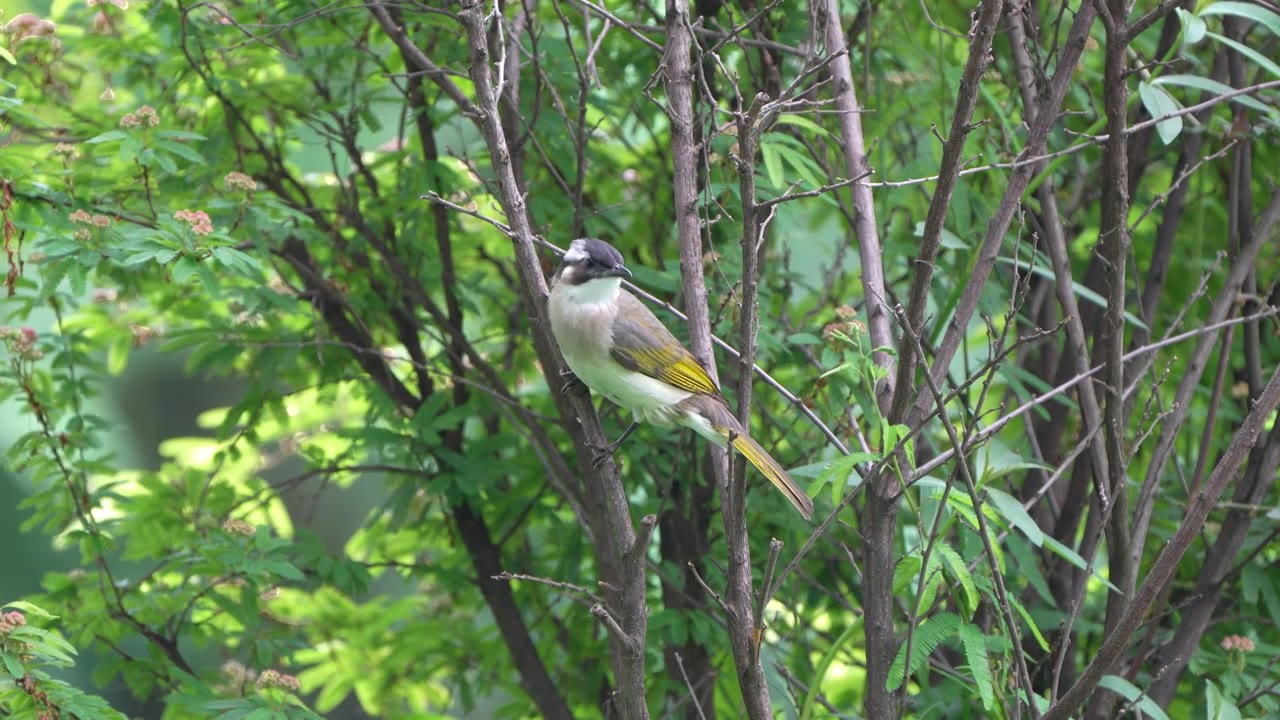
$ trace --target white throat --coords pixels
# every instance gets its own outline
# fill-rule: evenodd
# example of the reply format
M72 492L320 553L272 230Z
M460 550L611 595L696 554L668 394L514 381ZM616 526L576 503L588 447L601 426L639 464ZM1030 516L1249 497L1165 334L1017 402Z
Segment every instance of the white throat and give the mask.
M612 277L594 279L577 285L565 285L562 291L566 300L575 305L594 305L611 304L616 300L620 290L621 278Z

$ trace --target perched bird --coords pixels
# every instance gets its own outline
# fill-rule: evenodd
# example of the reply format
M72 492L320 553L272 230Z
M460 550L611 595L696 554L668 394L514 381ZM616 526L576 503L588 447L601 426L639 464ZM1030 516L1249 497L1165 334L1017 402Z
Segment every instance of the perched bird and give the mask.
M618 250L599 239L574 239L554 278L547 306L552 329L570 371L591 390L633 413L635 420L617 441L604 449L598 461L608 457L641 421L663 426L684 425L721 447L731 445L765 475L807 519L812 515L813 504L782 468L743 428L707 371L642 302L621 287L622 279L631 276Z

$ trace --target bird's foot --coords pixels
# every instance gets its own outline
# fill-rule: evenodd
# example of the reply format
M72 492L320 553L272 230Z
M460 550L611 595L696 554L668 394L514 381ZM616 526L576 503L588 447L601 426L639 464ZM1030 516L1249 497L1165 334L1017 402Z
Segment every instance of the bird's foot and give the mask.
M560 374L562 382L561 389L562 394L568 395L572 394L581 396L589 392L589 388L571 371L567 369L563 369Z
M604 446L594 445L589 445L593 451L594 455L592 463L593 467L597 469L607 461L614 454L617 449L629 436L638 426L638 422L632 422L619 438L614 442Z
M622 441L617 441L603 446L599 445L588 445L593 452L592 467L597 470L606 463L614 454Z

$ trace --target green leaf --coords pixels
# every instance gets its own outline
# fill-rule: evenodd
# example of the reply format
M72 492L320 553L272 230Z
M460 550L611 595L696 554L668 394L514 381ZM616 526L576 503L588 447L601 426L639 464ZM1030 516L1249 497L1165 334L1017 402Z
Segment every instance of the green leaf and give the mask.
M278 560L264 560L261 565L266 571L286 580L299 581L305 579L305 575L290 563Z
M0 664L2 664L5 671L12 678L20 678L26 675L26 669L20 660L14 653L7 651L0 651Z
M1024 538L1010 535L1006 540L1005 544L1008 551L1013 556L1019 573L1045 602L1051 606L1056 606L1055 600L1039 567L1037 559Z
M956 235L944 227L940 232L939 242L942 248L953 250L966 250L970 249L970 244L966 242ZM916 223L914 231L914 236L918 238L923 238L925 229L925 222L921 221Z
M70 667L74 665L73 656L75 652L57 633L31 625L27 625L12 629L6 637L12 641L25 643L31 646L30 650L40 661L56 665L60 667Z
M964 521L966 525L976 533L980 526L970 498L965 493L953 491L947 495L947 507ZM914 483L918 488L935 490L940 499L947 485L944 481L934 478L926 478Z
M4 47L0 47L0 57L6 61L11 64L17 64L16 58L6 49Z
M143 140L141 136L137 134L128 134L123 139L118 150L118 156L127 163L132 163L137 160L140 160L140 156L143 150Z
M185 254L179 257L170 269L170 277L173 283L182 286L186 286L197 270L199 263L189 255Z
M823 178L819 176L817 167L808 156L786 145L778 145L776 149L789 166L794 169L798 177L808 183L811 188L821 187L824 183Z
M1037 264L1033 266L1020 259L1016 260L1006 257L1000 257L995 261L1004 264L1011 264L1047 279L1052 282L1056 282L1053 271L1049 268ZM1107 302L1101 295L1073 280L1072 289L1074 294L1100 308L1106 308ZM1130 312L1126 311L1124 315L1127 324L1146 330L1150 330L1142 321Z
M1081 570L1089 570L1088 564L1077 552L1061 543L1051 536L1044 535L1043 546L1047 548L1052 552ZM1092 577L1107 586L1111 591L1119 593L1119 589L1108 580L1100 575L1096 569L1092 571Z
M26 601L19 601L8 602L1 607L7 609L20 611L29 616L46 620L54 620L60 617L45 610L41 607Z
M218 262L245 275L254 275L262 269L260 262L255 258L232 247L224 246L212 247L212 255Z
M1216 96L1226 95L1236 90L1229 85L1209 78L1193 75L1181 74L1163 75L1153 80L1151 84L1157 86L1170 85L1200 90ZM1276 114L1276 110L1247 95L1237 95L1230 98L1230 102L1236 103L1264 114Z
M921 576L916 605L922 612L928 612L933 608L938 592L942 585L944 576L937 554L932 554Z
M1023 507L1021 502L1011 495L994 487L987 487L987 493L991 503L1007 521L1022 532L1037 547L1041 546L1044 540L1044 534L1036 522Z
M177 173L178 169L177 165L169 155L162 152L158 152L153 148L145 148L139 154L138 160L141 164L149 166L153 159L165 172L173 174Z
M905 590L910 582L921 569L922 561L919 553L914 553L903 556L895 566L893 578L893 592L895 596Z
M1280 35L1280 15L1260 5L1249 3L1224 1L1213 3L1200 10L1198 14L1201 17L1219 15L1230 15L1247 19L1255 22L1269 30L1272 34Z
M122 140L130 135L123 130L111 130L84 141L87 144L97 144L101 143Z
M870 453L856 452L838 458L829 463L814 485L818 487L827 482L831 482L833 504L838 504L843 500L850 478L855 479L851 488L856 488L861 483L862 479L855 469L858 464L866 462L873 462L879 459L876 455Z
M107 370L110 375L118 377L123 373L127 366L129 355L133 345L133 339L130 334L120 333L112 338L107 348Z
M979 593L967 564L956 550L946 542L939 541L935 544L934 552L940 556L949 570L951 575L964 591L967 613L970 618L977 611L981 599Z
M791 335L787 339L787 343L794 345L818 345L822 344L822 339L809 333L796 333Z
M1034 622L1029 613L1016 596L1011 594L1008 597L1010 604L1023 620L1032 633L1041 649L1047 653L1050 649L1050 645L1035 622Z
M1211 680L1207 680L1205 689L1206 701L1206 720L1242 720L1242 714L1238 707L1222 694Z
M1242 43L1212 32L1207 32L1206 35L1211 38L1234 49L1251 60L1274 76L1280 79L1280 65L1258 51Z
M154 132L153 136L158 139L188 140L199 141L207 140L207 137L199 133L186 131L168 130L162 130Z
M68 666L74 665L74 658L78 653L76 649L57 631L48 630L42 631L45 644L45 650L53 656L64 662Z
M1133 704L1144 713L1155 720L1169 720L1168 716L1158 704L1142 690L1123 678L1115 675L1105 675L1098 684L1102 687L1117 693Z
M1183 42L1187 45L1194 45L1200 42L1203 38L1207 30L1207 25L1201 18L1179 7L1175 9L1178 16L1182 22L1185 34Z
M766 168L766 176L771 186L778 189L785 188L786 184L783 177L781 157L774 145L761 142L760 147L760 152Z
M802 128L820 135L830 135L830 132L818 125L807 117L801 115L788 113L777 116L775 123L782 125L790 125Z
M1179 109L1177 102L1165 91L1146 82L1139 82L1139 95L1144 106L1152 118L1159 118L1176 113ZM1157 133L1165 144L1170 144L1183 130L1183 120L1181 116L1175 116L1161 121L1156 124Z
M961 623L959 617L951 613L942 613L928 618L916 628L911 648L912 656L908 672L904 673L905 654L907 649L905 640L899 647L897 655L890 669L886 689L893 691L902 686L907 675L914 674L922 666L929 655L945 640L955 635Z
M196 273L197 277L206 293L213 299L217 299L221 297L222 291L221 286L216 275L210 268L208 263L201 262L197 264Z
M799 716L801 720L812 720L816 699L824 678L834 660L841 654L847 651L853 639L855 631L860 627L861 616L853 616L845 629L841 634L830 646L815 667L812 676L813 680L802 702Z
M190 147L181 143L165 140L155 140L152 145L157 149L162 150L171 155L182 158L198 165L203 165L207 162L204 156Z
M973 676L981 697L984 709L992 710L995 704L993 674L987 650L986 637L978 626L968 623L960 625L959 634L970 671Z

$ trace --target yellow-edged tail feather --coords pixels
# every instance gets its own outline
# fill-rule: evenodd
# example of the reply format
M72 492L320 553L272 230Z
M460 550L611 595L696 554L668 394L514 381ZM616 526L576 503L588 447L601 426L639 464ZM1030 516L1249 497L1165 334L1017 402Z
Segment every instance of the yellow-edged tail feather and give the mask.
M786 472L763 448L750 437L744 434L735 434L732 440L732 446L749 461L780 490L806 519L810 519L813 511L813 504L810 498L794 483Z

